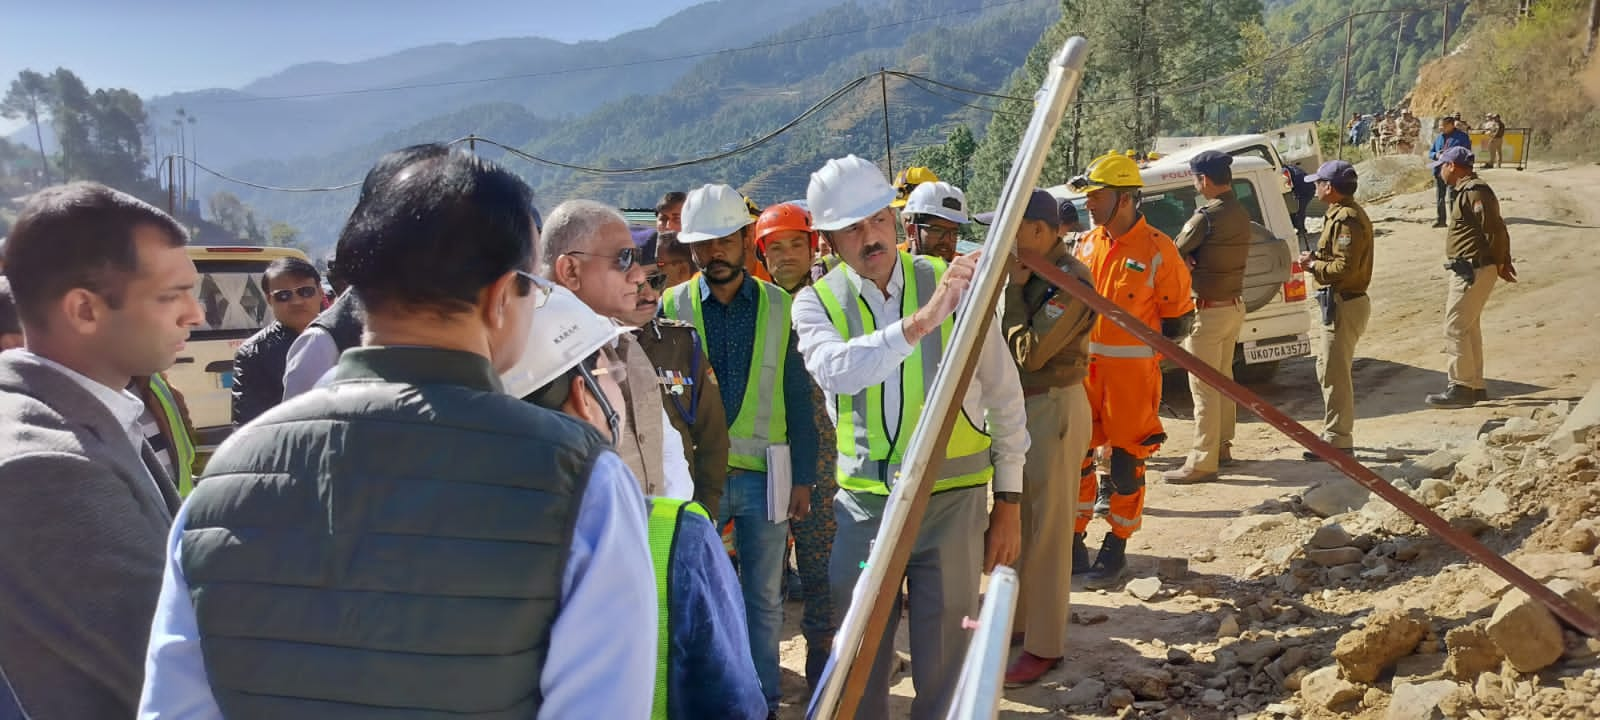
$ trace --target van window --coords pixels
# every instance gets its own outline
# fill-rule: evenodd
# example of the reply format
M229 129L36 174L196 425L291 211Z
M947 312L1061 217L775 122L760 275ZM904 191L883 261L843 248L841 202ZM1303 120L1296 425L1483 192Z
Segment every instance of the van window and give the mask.
M195 263L201 279L194 291L204 313L203 324L191 332L191 341L247 339L270 322L272 318L268 299L259 284L262 275L269 263L265 261L215 260L200 260Z
M1253 157L1261 159L1274 167L1278 167L1278 161L1267 147L1262 145L1253 145L1246 148L1242 148L1231 152L1234 157Z
M1157 194L1144 196L1140 209L1149 224L1174 239L1198 207L1207 200L1191 185L1171 189ZM1263 216L1253 185L1247 180L1236 178L1233 184L1234 191L1254 222L1264 225Z

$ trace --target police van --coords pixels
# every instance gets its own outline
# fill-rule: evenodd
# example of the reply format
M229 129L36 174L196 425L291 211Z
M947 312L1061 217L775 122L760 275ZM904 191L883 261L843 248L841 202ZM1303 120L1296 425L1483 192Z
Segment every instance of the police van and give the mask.
M1254 232L1244 283L1243 300L1247 312L1234 357L1234 376L1241 382L1265 382L1274 377L1282 360L1312 355L1306 278L1297 260L1300 248L1282 193L1283 171L1266 160L1245 154L1236 157L1232 165L1234 193L1250 215ZM1175 239L1196 209L1207 201L1194 187L1194 175L1186 161L1175 158L1156 161L1141 171L1144 187L1140 210L1149 224ZM1083 195L1062 184L1047 190L1056 197L1073 201L1086 225L1092 222L1084 206Z

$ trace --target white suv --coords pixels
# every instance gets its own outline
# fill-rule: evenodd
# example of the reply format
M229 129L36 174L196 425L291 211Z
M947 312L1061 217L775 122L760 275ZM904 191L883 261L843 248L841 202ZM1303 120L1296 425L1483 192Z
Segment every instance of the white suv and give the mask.
M1254 235L1245 277L1243 297L1247 312L1234 360L1235 378L1242 382L1264 382L1272 378L1282 360L1311 354L1310 317L1306 309L1307 289L1303 271L1296 261L1300 248L1282 193L1284 179L1280 168L1253 156L1238 156L1232 166L1234 192L1253 220ZM1186 162L1162 160L1142 169L1144 188L1140 210L1151 225L1174 238L1198 207L1206 202L1194 187L1192 172ZM1078 208L1080 218L1090 218L1083 206L1083 196L1064 185L1048 189L1058 199L1071 199Z

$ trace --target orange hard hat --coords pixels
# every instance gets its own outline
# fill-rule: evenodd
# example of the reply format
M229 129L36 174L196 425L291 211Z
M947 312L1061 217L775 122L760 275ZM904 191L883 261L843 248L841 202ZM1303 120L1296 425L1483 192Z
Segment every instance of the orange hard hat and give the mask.
M764 253L767 236L775 232L788 231L795 231L807 233L812 250L817 247L818 235L812 228L812 217L808 211L796 205L787 202L770 206L762 212L756 223L755 242L757 250Z

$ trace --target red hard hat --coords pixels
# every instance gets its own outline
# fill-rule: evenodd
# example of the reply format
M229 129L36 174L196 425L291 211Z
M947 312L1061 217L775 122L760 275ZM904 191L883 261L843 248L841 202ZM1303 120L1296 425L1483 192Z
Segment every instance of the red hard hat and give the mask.
M755 235L756 248L764 254L767 236L773 233L783 231L795 231L807 233L811 248L816 249L819 235L812 229L812 218L808 211L792 204L784 203L770 206L762 212L756 224Z

